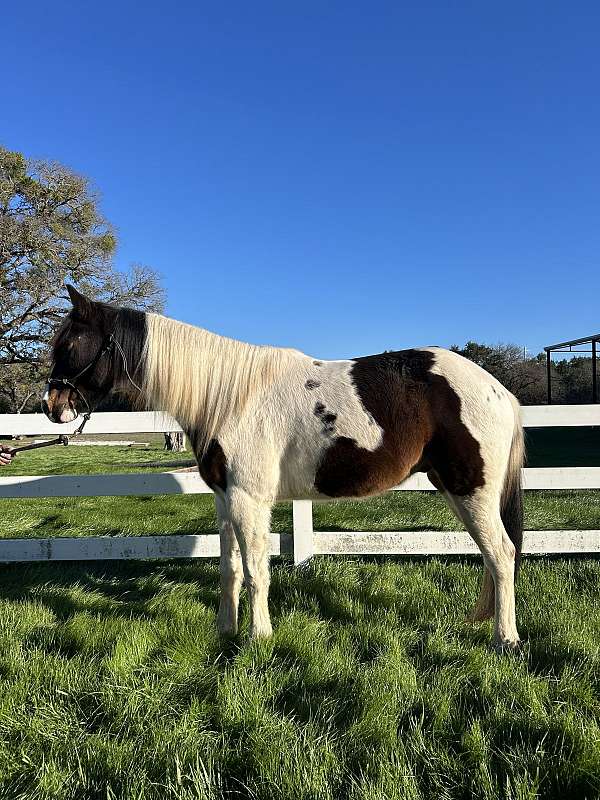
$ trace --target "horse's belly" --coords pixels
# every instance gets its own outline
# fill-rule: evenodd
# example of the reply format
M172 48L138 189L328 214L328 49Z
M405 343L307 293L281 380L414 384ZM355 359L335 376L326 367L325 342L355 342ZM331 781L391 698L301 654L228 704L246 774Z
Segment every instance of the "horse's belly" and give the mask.
M307 457L286 459L282 465L278 490L278 499L294 499L357 498L380 494L399 484L415 471L422 454L422 443L392 450L384 445L372 451L358 446L354 440L346 437L338 437L329 443L326 448L313 458Z
M346 497L363 497L382 493L399 484L415 471L423 453L423 443L415 442L413 446L392 449L383 445L378 449L371 451L358 447L353 440L340 437L326 452L315 474L314 486L319 495L335 498Z

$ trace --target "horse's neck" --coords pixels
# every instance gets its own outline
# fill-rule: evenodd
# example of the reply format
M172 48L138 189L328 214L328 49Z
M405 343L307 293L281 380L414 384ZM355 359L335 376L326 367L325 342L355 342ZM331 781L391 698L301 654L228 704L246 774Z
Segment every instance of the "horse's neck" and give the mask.
M145 375L144 388L149 406L165 411L175 417L185 429L198 431L202 446L206 447L211 439L216 437L231 416L241 414L252 396L264 389L282 372L289 358L290 351L254 346L223 337L205 330L171 320L155 314L147 314L147 341L145 351Z

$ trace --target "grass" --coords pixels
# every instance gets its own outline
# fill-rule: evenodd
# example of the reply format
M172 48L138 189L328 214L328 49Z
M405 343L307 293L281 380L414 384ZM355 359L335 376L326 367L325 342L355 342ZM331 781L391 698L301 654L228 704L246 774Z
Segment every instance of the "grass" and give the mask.
M270 602L275 633L269 642L249 643L247 600L242 596L240 637L228 642L217 637L218 566L214 561L61 563L0 566L0 800L323 800L464 800L468 799L600 798L600 564L592 559L524 560L517 595L517 616L525 644L519 655L497 655L490 649L491 625L469 626L462 621L477 597L480 567L470 559L314 559L300 570L281 560L274 564ZM2 504L2 536L64 536L215 532L213 499L204 495L168 497L5 500ZM401 492L361 503L315 504L315 528L329 530L454 529L458 524L436 494ZM156 443L148 450L113 447L44 450L21 456L2 475L141 470L140 464L174 457L158 452ZM527 528L600 528L599 492L527 492ZM274 511L272 530L291 530L291 506L281 503Z
M160 471L160 466L147 466L148 464L163 463L167 464L174 461L189 460L193 458L190 452L180 453L165 452L155 436L149 447L105 446L70 446L66 448L60 446L50 447L18 454L11 465L3 470L2 475L42 475L118 473ZM12 444L5 440L2 444Z
M518 593L518 614L526 645L518 656L498 656L489 649L490 626L467 627L462 620L475 598L480 569L471 563L430 559L423 563L318 558L299 571L282 562L274 566L271 599L275 632L271 641L255 644L247 640L248 610L243 598L241 637L224 643L216 635L218 567L208 562L12 566L0 568L0 797L9 800L109 800L252 798L262 800L469 798L594 798L600 795L600 621L597 611L600 565L592 560L525 562Z

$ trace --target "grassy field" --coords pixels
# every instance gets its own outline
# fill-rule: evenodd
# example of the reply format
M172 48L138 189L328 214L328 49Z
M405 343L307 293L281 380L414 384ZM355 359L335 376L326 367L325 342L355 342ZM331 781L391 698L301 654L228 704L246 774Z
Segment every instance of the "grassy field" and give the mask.
M165 452L158 437L150 435L144 439L150 442L149 447L107 446L82 446L76 445L65 448L61 446L50 447L18 454L11 465L1 474L24 475L87 474L155 471L160 471L162 467L145 465L185 460L190 461L193 457L189 451L180 454ZM2 444L27 444L29 440L14 443L5 440ZM100 440L100 436L93 439Z
M145 800L246 798L256 800L415 800L573 798L600 798L600 564L594 559L525 560L518 589L517 612L525 647L516 655L496 655L490 648L491 625L469 626L462 621L476 599L481 567L472 559L316 559L300 570L281 560L274 564L271 598L275 634L270 642L249 643L247 599L242 598L242 631L236 640L223 642L217 637L218 567L215 561L62 563L0 566L0 800ZM210 496L9 500L2 501L3 536L28 536L215 532L214 508ZM459 525L436 494L400 492L366 502L315 505L316 529L454 529ZM141 465L174 457L152 449L108 447L47 450L20 457L3 475L126 471L156 468ZM526 525L532 528L600 528L600 492L527 492ZM291 508L284 503L274 509L273 531L291 530Z
M471 627L462 622L476 595L480 569L467 563L330 560L321 557L300 571L280 562L274 567L271 601L275 633L269 642L253 644L247 641L248 610L242 601L242 633L238 641L220 642L215 629L218 570L213 562L14 566L0 568L0 797L10 800L52 798L68 800L247 798L270 800L465 798L597 798L600 794L600 622L598 612L600 565L592 560L525 562L518 594L518 616L526 644L519 655L495 655L489 648L490 625Z
M152 497L126 497L2 500L0 506L2 517L0 537L38 537L55 536L188 534L217 532L214 503L210 495L172 495ZM314 505L314 530L374 530L457 530L462 528L441 497L431 492L394 492L382 497L356 503L340 502ZM526 527L533 530L595 529L600 527L600 491L576 491L531 492L525 495ZM281 503L274 507L271 528L273 532L289 532L292 528L291 503Z

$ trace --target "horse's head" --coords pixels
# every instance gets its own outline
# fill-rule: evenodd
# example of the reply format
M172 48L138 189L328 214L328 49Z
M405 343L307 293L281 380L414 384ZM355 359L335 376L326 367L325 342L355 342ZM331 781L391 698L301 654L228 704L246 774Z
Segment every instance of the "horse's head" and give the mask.
M54 337L51 355L53 366L42 401L43 410L53 422L65 423L76 419L79 414L91 411L114 387L114 376L112 367L114 360L114 343L113 334L119 310L103 303L94 302L81 294L71 286L66 285L73 307Z

